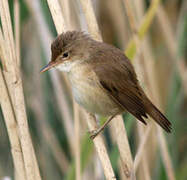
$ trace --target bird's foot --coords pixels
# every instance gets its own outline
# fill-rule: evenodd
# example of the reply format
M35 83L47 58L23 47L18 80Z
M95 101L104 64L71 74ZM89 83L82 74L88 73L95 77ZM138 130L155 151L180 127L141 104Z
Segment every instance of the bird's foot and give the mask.
M100 132L100 130L98 129L90 131L89 132L90 134L90 138L93 140Z

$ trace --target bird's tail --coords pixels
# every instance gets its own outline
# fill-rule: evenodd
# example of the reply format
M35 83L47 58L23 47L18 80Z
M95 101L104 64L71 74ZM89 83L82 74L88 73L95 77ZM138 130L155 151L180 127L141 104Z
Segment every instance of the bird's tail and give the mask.
M171 124L169 120L160 112L156 106L152 104L148 98L147 97L148 103L146 103L146 106L147 114L155 120L166 132L170 133L171 131Z

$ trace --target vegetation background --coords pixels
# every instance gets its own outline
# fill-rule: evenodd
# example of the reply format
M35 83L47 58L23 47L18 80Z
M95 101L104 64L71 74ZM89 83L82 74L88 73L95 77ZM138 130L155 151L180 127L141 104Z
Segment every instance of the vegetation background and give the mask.
M90 32L94 38L99 38L94 25L97 21L103 41L114 45L125 51L135 67L142 85L155 104L157 104L172 123L173 130L171 134L161 133L154 123L149 123L146 127L129 114L123 114L123 120L126 132L123 128L123 135L116 138L113 121L105 130L102 138L107 150L106 154L109 158L116 179L130 179L126 173L128 171L135 174L137 179L146 180L150 179L161 180L172 179L183 180L187 179L187 74L187 0L133 0L129 1L125 0L105 1L93 0L91 6L88 0L83 1L75 0L31 0L1 0L0 5L0 33L0 67L3 78L0 78L0 171L0 179L33 180L43 179L47 180L74 179L100 179L108 178L106 170L103 171L103 160L100 161L97 140L93 142L89 138L88 128L86 123L88 119L84 111L73 102L69 84L63 74L55 70L42 74L38 72L50 59L50 46L52 41L60 32L68 30L82 30ZM119 142L125 140L127 134L130 150L125 151L125 156L121 155L124 147L120 147ZM10 11L11 23L2 15L8 15ZM13 77L18 77L19 86L13 81ZM16 71L12 74L11 64L21 73ZM95 14L96 22L88 18ZM19 93L23 87L24 100ZM125 170L122 162L126 163L129 169ZM15 120L11 124L7 123L11 118ZM10 8L6 10L6 1ZM29 163L33 162L33 170ZM106 119L102 116L101 123ZM127 155L131 160L124 159ZM84 9L88 8L88 15ZM92 12L90 8L94 8L94 14ZM13 32L9 30L12 25ZM8 100L5 98L6 90ZM40 173L36 170L38 165ZM6 107L10 107L10 113ZM23 112L26 108L26 116ZM7 101L11 104L6 106ZM20 121L22 117L24 124ZM64 24L60 21L64 19ZM61 30L58 26L63 26ZM32 144L30 140L29 136L31 136ZM31 177L34 173L36 177ZM10 59L13 63L9 64ZM12 112L13 116L9 116ZM32 143L34 147L33 152Z

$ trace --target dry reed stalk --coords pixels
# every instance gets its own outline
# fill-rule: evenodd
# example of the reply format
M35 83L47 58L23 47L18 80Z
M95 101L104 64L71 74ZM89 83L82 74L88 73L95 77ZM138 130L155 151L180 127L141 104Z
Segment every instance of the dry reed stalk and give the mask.
M0 54L1 60L0 58L2 66L3 70L2 68L3 71L7 71L6 63L5 58L6 60L6 53L5 49L6 51L5 46L2 46L3 44L6 45L6 41L5 43L3 35L1 28L0 29L0 45L1 43L0 50Z
M125 175L126 179L134 178L135 179L133 171L133 164L130 149L127 136L122 117L117 117L112 120L113 124L114 125L110 127L113 128L113 131L116 132L117 144L119 149L121 161L122 163L123 171ZM90 0L80 0L86 19L88 27L89 32L92 36L94 38L97 40L102 41L102 37L101 37L99 29L95 15L93 9L92 4Z
M150 170L149 166L150 167L148 163L148 157L145 151L145 148L144 150L144 154L142 155L143 157L142 170L140 170L140 174L138 175L142 175L142 178L141 179L147 180L151 180ZM138 128L138 136L141 137L142 137L143 133L144 135L145 127L143 127L140 123L136 125L140 126ZM148 129L150 127L149 125ZM141 138L138 139L141 140Z
M153 122L150 122L148 129L147 129L145 133L145 128L138 124L138 135L140 143L140 145L136 154L135 159L135 163L134 163L137 170L137 168L139 163L141 162L142 166L139 166L139 175L143 175L143 179L150 179L150 171L149 173L151 163L149 163L151 160L148 155L149 151L146 152L147 145L148 146L157 147L157 141L154 140L155 136L154 137L155 132L153 127ZM155 80L153 78L154 71L153 67L153 58L147 58L147 54L149 54L150 49L144 47L146 46L148 42L146 36L145 39L142 44L142 52L141 63L139 59L139 70L138 75L142 74L141 78L140 79L143 84L146 84L145 91L146 91L151 88L149 87L153 85L154 85L156 91L155 83L156 84ZM134 0L135 9L136 19L138 21L135 23L140 25L141 20L143 19L144 13L144 1L142 0ZM156 147L155 150L151 152L150 153L153 158L156 152ZM150 91L149 90L148 95L149 97L153 96ZM146 138L148 138L148 136L150 140L147 142ZM143 156L143 161L141 161L141 160ZM145 62L144 59L148 61ZM151 131L149 130L152 129ZM143 171L144 173L141 172Z
M15 44L17 59L17 63L19 67L20 65L20 60L21 62L20 53L20 49L21 51L20 46L20 4L18 0L14 0L14 22L15 20L14 24L15 28L14 26L15 32Z
M145 147L147 140L149 136L150 130L151 132L152 127L153 126L149 125L145 132L146 133L141 134L141 137L143 134L143 138L141 138L140 144L138 148L137 152L135 156L134 163L134 168L135 172L136 172L140 162L143 157L144 157L143 154L145 155L144 152Z
M159 97L158 87L156 87L156 76L155 78L156 73L154 71L154 60L151 49L150 48L151 46L149 42L148 41L144 43L144 49L143 47L145 59L147 59L145 66L146 66L145 68L149 75L149 80L150 88L149 95L151 90L152 93L152 98L156 104L157 105L161 107L160 96ZM164 138L163 131L162 133L159 127L158 129L158 133L160 138L158 138L160 144L161 152L163 159L165 159L168 161L164 161L164 164L166 168L168 177L174 178L174 174L172 169L172 165L169 154L167 148L165 137ZM161 138L162 136L162 140ZM159 7L158 8L159 10Z
M118 163L118 164L120 171L120 176L124 178L122 179L126 179L130 178L135 179L135 173L134 173L132 157L130 152L130 148L127 136L124 139L124 131L126 135L127 134L126 131L123 120L122 116L117 116L115 119L115 121L113 120L110 125L111 135L112 140L113 144L117 139L117 145L119 149L120 155L120 160Z
M128 37L129 32L127 26L126 18L125 15L124 10L122 5L121 7L121 0L117 0L116 2L111 5L111 1L99 1L101 6L107 11L107 17L110 16L111 22L112 25L115 30L115 34L119 35L118 36L120 48L124 49L127 42L128 42L129 36ZM102 11L102 10L103 9L99 10Z
M42 126L40 126L42 133L43 131L43 136L45 140L45 141L49 146L51 149L53 155L63 175L64 174L68 171L69 164L69 161L67 157L62 148L60 143L56 137L56 131L45 121L43 121ZM34 110L35 108L36 113L40 114L46 112L44 111L38 113L37 110L38 112L39 106L38 109L36 103L33 108ZM36 116L38 117L40 116ZM45 120L44 118L43 120Z
M164 147L164 151L162 151L162 156L163 154L166 160L167 158L167 162L163 163L165 164L168 176L169 178L171 175L171 170L172 170L171 166L172 168L168 153L166 143L162 146L160 147ZM136 21L132 21L133 16L132 18L132 12L131 15L129 15L131 23L131 27L134 29L135 28L135 24L134 24L135 22ZM159 131L160 135L162 136L162 141L159 141L163 144L164 141L165 143L165 139L162 133L163 132L160 132L161 131L159 128ZM129 5L127 6L128 1L126 0L126 5L128 8L128 10L126 11L130 11ZM133 23L134 25L132 27L132 25ZM163 150L163 148L160 149Z
M74 145L74 132L72 115L71 114L69 106L68 108L67 97L66 99L64 90L61 85L61 80L58 75L56 71L49 71L50 75L52 79L52 83L53 83L56 100L57 103L60 110L60 114L63 120L63 121L68 139L68 140L70 147L71 152L72 154L76 153L73 151L75 150ZM48 29L47 25L41 12L42 12L39 2L40 1L33 0L35 1L30 1L26 0L26 2L30 10L31 11L37 25L36 27L40 27L40 29L38 29L39 35L40 38L41 36L41 41L43 46L46 57L46 59L50 59L50 55L49 46L51 44L52 40L52 36ZM67 85L66 82L65 85Z
M129 39L129 35L128 37L129 32L129 28L127 28L127 22L128 24L123 7L122 5L121 7L122 2L120 1L119 1L116 6L118 6L114 9L114 13L112 13L114 25L116 26L119 32L119 34L118 32L120 38L119 38L121 42L121 43L124 47L121 48L124 49L126 44L127 44L127 43ZM114 14L118 14L118 17L114 17L117 16ZM111 5L110 7L112 9L113 9ZM119 20L116 20L117 19Z
M119 170L118 168L119 174L119 179L123 179L122 180L126 178L126 175L124 174L123 167L121 165L121 160L119 158L118 162L118 166Z
M148 97L152 97L151 99L157 104L158 104L157 99L159 98L158 89L155 77L154 60L153 56L151 52L151 45L146 36L145 39L142 44L143 66L141 69L143 70L142 74L144 74L142 80L143 84L146 84L145 90L148 95ZM149 135L148 134L150 140L146 143L146 147L152 147L152 151L151 152L149 151L146 152L146 148L143 152L145 153L143 154L139 153L139 158L144 157L144 160L142 161L143 165L142 167L145 168L143 167L149 166L149 170L151 170L152 166L154 168L152 161L154 161L157 150L157 148L158 144L156 139L155 138L155 124L152 123L154 122L149 122L152 124L149 124L153 127L152 130ZM137 14L137 19L139 22L137 23L140 23L144 15L144 11L145 7L144 2L143 0L139 1L140 0L135 0L135 2L134 2ZM152 98L154 93L155 96L154 96L158 98ZM150 178L148 174L148 176L146 175L148 179ZM141 131L140 128L137 130ZM151 91L147 91L150 89L151 89Z
M24 163L23 158L22 150L20 145L19 136L17 130L17 125L13 109L7 87L3 74L0 68L0 103L2 110L4 116L5 122L7 129L10 142L12 155L13 159L14 167L16 172L15 173L17 176L19 180L26 180L26 175ZM0 56L1 60L4 60L5 58L3 55L3 50L0 46ZM4 43L1 30L0 28L0 44L4 44ZM20 170L21 168L21 172Z
M109 124L111 136L112 143L116 143L115 142L117 138L117 145L120 147L122 156L123 157L125 158L121 159L123 158L119 158L118 163L119 170L120 176L121 179L125 179L131 174L130 169L131 168L126 165L131 165L132 161L132 157L130 153L130 155L126 155L130 152L129 146L128 139L123 139L123 132L125 131L126 134L126 129L124 127L124 123L122 117L118 116L119 120L112 121L111 124ZM115 128L117 126L120 128ZM128 144L128 146L124 146L127 144ZM132 163L131 170L133 165ZM133 174L134 176L134 172L132 172ZM122 141L124 142L121 142Z
M67 172L68 170L69 162L64 152L63 152L59 142L56 137L53 129L49 126L47 122L43 121L45 120L43 112L44 114L45 110L40 107L42 106L38 106L38 98L35 100L33 100L34 98L33 96L32 100L33 101L31 107L36 115L36 117L38 117L43 116L37 121L42 121L39 126L40 127L39 131L40 130L43 138L42 141L46 142L47 145L48 143L49 148L51 148L52 153L62 173L63 174ZM38 90L37 92L39 92Z
M35 88L35 90L37 93L38 94L33 94L33 96L31 96L29 101L31 107L36 115L37 119L38 118L36 122L37 122L39 128L38 129L39 134L42 139L41 140L41 146L45 145L44 149L46 147L46 143L48 145L47 147L51 148L51 151L62 173L63 174L67 172L69 164L69 162L64 152L63 151L59 142L55 135L55 130L50 126L46 120L47 118L45 112L45 106L43 94L43 90L42 85L41 78L37 78L37 76L35 76L32 81ZM35 55L30 55L28 54L29 57L31 57L33 66L37 68L34 68L34 73L32 74L38 74L39 77L38 71L39 73L38 66L40 65L38 60L37 58L38 56L34 54ZM30 40L30 42L33 49L33 45L35 47L34 48L38 49L37 44L33 44ZM36 40L37 42L35 43L38 43L38 39ZM27 49L30 48L32 48L31 47L27 47ZM35 49L34 52L36 52ZM34 51L30 52L33 53L33 52Z
M70 13L70 0L60 0L59 3L61 7L61 13L63 14L64 20L68 30L71 30L72 23L71 20L70 15L71 17L71 13L74 13L72 12Z
M111 122L112 124L111 128L112 126L114 133L115 131L115 136L116 138L119 151L120 155L122 171L124 174L125 179L129 180L131 179L135 180L136 179L134 170L133 166L133 162L132 158L129 144L127 134L126 136L126 131L122 117L123 116L118 116Z
M18 178L22 179L26 178L25 174L25 170L21 148L17 131L17 125L12 107L12 106L6 83L4 77L3 73L0 68L0 82L2 83L0 87L0 92L2 92L1 96L0 97L0 103L3 114L4 114L5 124L7 128L8 134L10 140L11 150L13 158L13 163L15 168L14 171L14 176L15 180L19 179ZM2 68L3 71L7 71L6 67L5 66L5 54L3 47L0 47L0 57L3 69ZM0 44L5 44L3 36L1 29L0 30ZM21 168L23 168L23 173L21 173L17 170ZM15 153L16 148L17 149L18 155ZM16 136L11 136L14 134ZM12 127L12 131L11 129ZM16 147L17 144L17 148Z
M72 130L73 128L72 121L73 123L71 116L70 118L70 113L65 96L65 94L62 89L60 85L61 84L60 80L55 72L54 71L50 73L55 89L55 93L58 105L60 107L60 111L63 118L67 133L72 153L73 155L75 150L73 134L74 134ZM27 1L27 3L32 10L33 14L35 17L35 19L41 28L40 28L39 32L42 38L41 39L42 42L44 47L45 53L46 54L48 59L50 57L48 51L49 53L48 47L45 46L50 44L52 40L51 34L49 32L46 24L41 13L41 9L38 1L34 1L34 2ZM46 142L50 142L52 150L53 150L54 156L61 169L62 173L66 172L67 168L67 161L65 157L63 152L61 150L58 141L56 141L54 135L50 133L48 135L45 130L44 133L44 137L49 139L50 140ZM51 131L49 127L47 128L47 132ZM51 142L51 138L53 139ZM60 93L60 98L59 96Z
M75 101L73 101L74 120L74 132L75 136L74 140L75 148L75 158L76 176L76 180L81 180L81 166L80 149L80 120L79 107ZM75 23L75 18L71 18L73 17L71 16L73 13L74 12L70 12L70 3L72 3L68 0L61 0L60 2L62 10L63 16L65 20L67 27L68 30L73 30L77 25Z
M175 180L175 176L171 161L171 158L170 158L167 146L167 144L162 131L160 127L158 127L159 142L160 144L161 153L163 158L163 162L166 169L167 175L169 180Z
M181 75L182 84L185 90L185 94L187 95L187 80L186 76L187 72L187 67L186 67L183 59L182 58L178 58L177 60L177 43L176 37L173 32L170 21L169 20L162 6L160 5L158 9L157 16L158 22L162 30L165 40L166 44L167 42L168 50L169 50L172 57L172 61L174 65L176 65L179 72L180 77Z
M144 17L140 26L137 33L140 39L142 40L149 29L150 26L155 15L157 8L159 4L160 0L153 0L145 15L144 16ZM134 55L136 51L136 47L137 48L135 43L132 39L128 44L127 49L126 47L125 53L128 54L128 57L132 58Z
M99 179L97 180L101 179L104 179L104 174L103 173L101 164L99 158L95 152L94 154L94 158L93 156L94 161L94 165L93 178L94 179ZM91 177L93 177L91 176L89 174L89 180L90 178Z
M146 43L144 43L143 51L145 56L145 59L147 59L146 63L145 68L148 72L149 76L148 78L150 87L148 91L148 94L150 94L150 92L153 92L151 98L152 96L153 101L156 104L160 106L161 104L159 100L158 90L157 89L154 75L154 64L150 62L154 62L153 57L150 50L150 45L149 45ZM158 136L162 136L162 140L160 137L159 141L161 146L161 151L164 159L166 159L168 160L163 162L168 162L165 164L166 168L166 169L170 169L170 171L167 171L168 176L172 176L168 174L171 174L172 166L171 162L167 148L166 141L165 143L165 138L162 131L161 130L159 126L158 128L158 132L160 135ZM140 157L142 156L140 152ZM174 178L174 173L173 176ZM153 83L154 81L155 83ZM149 62L151 63L148 63Z
M173 173L172 166L168 151L167 146L165 140L165 138L162 131L161 130L159 126L158 128L158 132L160 136L159 140L160 140L161 149L161 153L164 159L168 161L163 162L165 163L164 164L166 168L166 170L168 177L174 179L174 175ZM131 24L136 22L134 21L132 21L133 16L132 18L132 16L129 16L131 19L130 18L131 22ZM134 29L136 27L135 24L131 27ZM128 7L128 11L130 11L129 5ZM126 0L126 3L128 3L128 0ZM132 13L130 14L132 15Z
M110 162L105 146L103 141L101 137L99 136L95 138L94 141L95 146L98 153L104 169L105 175L107 179L115 179L115 176L111 165ZM65 32L67 29L64 23L64 19L61 12L59 3L57 0L53 1L52 0L48 0L48 4L53 18L54 23L58 33L62 33L64 29ZM93 130L97 127L96 119L94 117L90 116L87 114L88 115L87 120L88 125L90 130L92 131Z
M81 170L80 155L80 125L79 112L79 108L77 104L73 101L74 117L74 121L75 137L75 156L76 172L76 180L81 180Z
M138 30L137 29L137 25L136 25L137 23L134 17L134 14L132 10L132 6L131 8L132 4L128 1L130 0L123 0L124 5L126 12L129 22L131 30L134 36L136 43L135 41L137 47L139 43L139 41L138 43L139 39L137 35Z
M7 69L5 59L6 59L5 56L6 53L4 53L2 48L0 45L0 59L1 57L0 61L1 59L0 63L2 64L2 69L3 71L7 71ZM3 35L1 29L0 30L0 42L1 44L5 43L4 40ZM1 67L0 69L1 71Z
M88 28L88 32L92 35L93 38L99 41L102 41L102 39L100 35L100 32L97 22L94 12L92 4L93 3L89 0L80 0L82 7L86 20Z
M104 142L102 136L103 135L100 135L96 136L93 140L95 146L103 168L104 169L104 173L107 180L110 180L114 179L115 180L116 178L114 173L112 167L107 151L106 146L105 148ZM90 130L94 130L98 128L98 125L97 127L95 116L92 115L87 113L86 116L87 114L87 120L88 126ZM94 122L93 120L94 118Z
M50 11L52 15L53 21L54 23L58 34L62 34L60 33L65 32L68 30L64 20L60 5L58 0L47 0Z
M32 142L30 137L25 108L22 84L19 68L17 62L17 56L16 54L14 42L10 16L9 10L8 3L6 0L2 0L0 3L0 13L4 37L6 44L6 62L7 72L4 73L9 92L12 100L12 103L14 110L17 122L18 122L19 135L25 164L26 174L27 180L36 180L41 179L40 176L35 156L33 149ZM1 44L1 46L5 46L3 45Z
M138 127L137 126L138 130L139 144L135 157L134 162L134 168L136 173L138 168L139 168L139 170L141 177L143 176L142 180L143 179L147 179L146 178L150 179L150 174L148 171L147 167L151 165L149 163L148 165L148 160L150 161L148 154L150 152L146 151L146 148L150 146L155 147L155 140L150 138L155 138L155 135L152 136L151 134L155 134L155 132L153 126L154 125L156 125L152 123L154 122L149 122L148 126L146 128L142 126L142 124L137 123ZM142 70L142 68L140 64L138 63L136 63L136 71L139 77L140 77L140 70ZM144 82L146 77L145 75L141 78L139 79L141 80L139 81ZM152 151L151 150L151 155L153 154L154 156L154 147ZM147 95L147 88L144 88L144 89ZM143 131L142 128L147 129ZM139 166L140 164L141 161L141 166ZM149 137L149 141L147 141L148 139ZM141 173L144 172L143 174Z
M70 30L80 29L80 27L78 23L79 23L79 20L76 12L77 12L75 8L77 8L75 4L76 4L76 1L72 0L60 0L59 2L61 6L63 15L64 15L65 22L69 31Z
M50 126L46 120L47 119L46 115L45 110L44 94L42 84L42 78L40 78L39 69L43 65L40 58L38 61L38 57L40 53L40 45L38 42L37 34L36 30L31 30L29 26L27 27L22 30L22 39L27 38L28 43L24 46L26 48L24 49L29 49L26 54L25 60L27 61L27 66L30 67L32 63L32 75L27 77L26 77L24 85L26 93L27 91L31 92L27 99L27 104L30 110L31 108L33 112L37 118L35 127L37 132L40 143L40 147L38 147L36 142L36 151L37 153L43 150L45 155L45 152L49 151L47 150L51 148L51 153L59 166L59 168L62 172L63 175L67 171L69 163L63 151L59 142L55 136L55 130ZM29 23L32 27L33 25L33 19L29 19ZM30 35L28 38L28 34ZM42 170L45 171L41 167ZM33 93L36 92L38 93Z
M176 64L178 69L181 77L182 83L185 89L186 94L187 92L186 79L184 75L185 75L186 69L184 65L183 64L184 61L182 59L178 59L176 62L177 54L177 47L175 37L173 32L168 18L161 5L159 5L157 16L159 24L162 29L164 36L166 42L169 50L173 58L173 62L175 66ZM163 134L159 128L158 134L159 132L159 137L162 155L164 160L164 163L168 173L167 174L169 179L174 180L175 178L175 177L171 161L166 144L165 139L161 138L163 137Z
M20 53L20 49L21 51L20 46L20 4L18 0L15 0L14 3L14 21L15 37L15 44L17 59L17 63L19 67L20 65L20 60L21 62ZM15 179L18 180L19 180L19 177L18 172L15 172Z
M141 55L140 48L140 40L137 33L138 32L137 23L134 16L134 12L132 10L131 3L127 0L123 0L124 4L129 21L130 26L134 36L135 43L137 48L139 48L136 54L136 59L135 64L136 70L142 71L141 70L140 66L140 61L138 60L137 59ZM148 133L144 134L146 135L142 134L138 137L144 137L140 139L140 145L138 149L138 152L135 157L134 162L134 168L135 172L136 172L138 165L140 161L136 161L140 159L140 157L145 156L145 152L144 149L147 138L150 131L150 125L148 128ZM142 167L141 173L143 170L144 178L145 179L150 179L150 177L149 172L144 168L148 167L147 157L142 163L141 169ZM143 132L139 129L142 127L138 126L138 131L141 132ZM140 75L141 73L139 72L136 73ZM141 156L139 155L140 153L141 155Z

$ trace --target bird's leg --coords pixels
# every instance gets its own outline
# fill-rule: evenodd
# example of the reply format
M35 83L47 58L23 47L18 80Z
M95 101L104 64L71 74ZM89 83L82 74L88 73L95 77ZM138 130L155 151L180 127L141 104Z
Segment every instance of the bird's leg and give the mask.
M116 115L117 114L113 115L106 121L105 122L102 126L97 129L90 132L91 133L90 137L92 140L102 131L103 131L106 126Z

